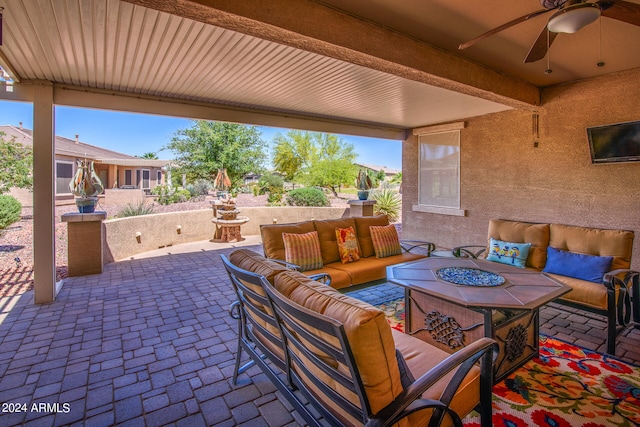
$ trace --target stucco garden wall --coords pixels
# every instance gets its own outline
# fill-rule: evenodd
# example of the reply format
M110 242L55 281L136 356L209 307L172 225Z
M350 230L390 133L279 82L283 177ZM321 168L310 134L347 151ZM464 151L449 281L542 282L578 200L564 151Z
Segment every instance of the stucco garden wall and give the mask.
M156 214L114 219L104 221L105 231L105 238L103 251L105 263L127 258L136 254L164 247L185 243L212 239L215 227L211 220L213 216L212 209L197 210ZM260 224L271 224L275 221L280 224L315 219L323 219L338 218L349 215L349 208L273 207L243 207L240 215L249 217L249 222L243 225L241 229L242 235L260 235Z
M460 202L467 215L463 217L417 212L410 208L418 202L418 139L411 135L403 144L403 235L428 240L447 248L465 244L486 244L487 226L491 217L536 222L550 222L595 227L633 230L636 234L632 267L640 270L640 162L613 164L592 164L585 127L640 120L640 69L637 70L545 89L543 93L544 107L540 109L540 136L536 139L532 133L532 113L523 111L502 112L468 120L466 128L461 131L461 183Z

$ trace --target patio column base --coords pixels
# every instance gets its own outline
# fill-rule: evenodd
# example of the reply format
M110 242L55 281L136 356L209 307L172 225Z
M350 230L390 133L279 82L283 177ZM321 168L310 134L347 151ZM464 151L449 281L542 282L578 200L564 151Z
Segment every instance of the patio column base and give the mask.
M103 220L106 219L106 212L102 211L91 213L67 213L62 215L61 220L68 223L68 272L69 276L79 276L102 273L103 269L103 255L104 231Z
M373 216L373 208L376 203L376 200L350 200L346 203L348 203L350 207L350 217L358 217Z

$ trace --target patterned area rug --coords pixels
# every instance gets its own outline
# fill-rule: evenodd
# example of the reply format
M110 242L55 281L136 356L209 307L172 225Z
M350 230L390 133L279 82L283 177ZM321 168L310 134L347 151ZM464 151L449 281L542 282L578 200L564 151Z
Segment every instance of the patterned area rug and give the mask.
M640 368L611 357L548 337L540 336L540 356L531 360L508 377L494 386L493 395L493 426L508 427L548 426L567 427L640 426ZM392 327L403 331L404 323L404 302L399 300L386 303L379 307L385 312ZM479 417L473 413L463 420L465 426L474 427L479 426Z

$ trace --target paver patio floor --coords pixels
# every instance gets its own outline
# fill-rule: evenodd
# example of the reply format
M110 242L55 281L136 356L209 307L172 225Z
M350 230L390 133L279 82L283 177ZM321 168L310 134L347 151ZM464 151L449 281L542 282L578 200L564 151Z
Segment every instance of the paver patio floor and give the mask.
M67 279L54 303L35 306L31 291L19 296L0 299L0 418L0 425L50 426L54 425L185 426L214 425L299 426L297 416L258 368L254 367L241 375L237 387L231 383L236 346L236 323L226 312L235 296L218 255L233 252L235 246L223 245L214 250L205 242L181 247L166 248L128 260L106 265L102 274ZM600 351L604 348L604 322L600 318L552 305L543 309L541 332ZM640 331L629 329L619 340L619 356L630 362L640 362ZM358 291L358 296L398 292L393 285ZM241 244L261 252L261 247L249 239Z

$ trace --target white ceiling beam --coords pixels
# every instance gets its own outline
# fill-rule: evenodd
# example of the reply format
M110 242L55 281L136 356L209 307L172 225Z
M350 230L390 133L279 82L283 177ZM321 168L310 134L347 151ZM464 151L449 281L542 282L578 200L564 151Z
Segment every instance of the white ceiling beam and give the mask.
M220 104L204 103L169 98L165 98L107 90L94 89L69 85L54 84L54 104L59 105L101 109L195 119L232 122L237 123L352 135L398 140L404 140L406 136L406 129L363 124L318 117L310 117L295 114L229 106Z

